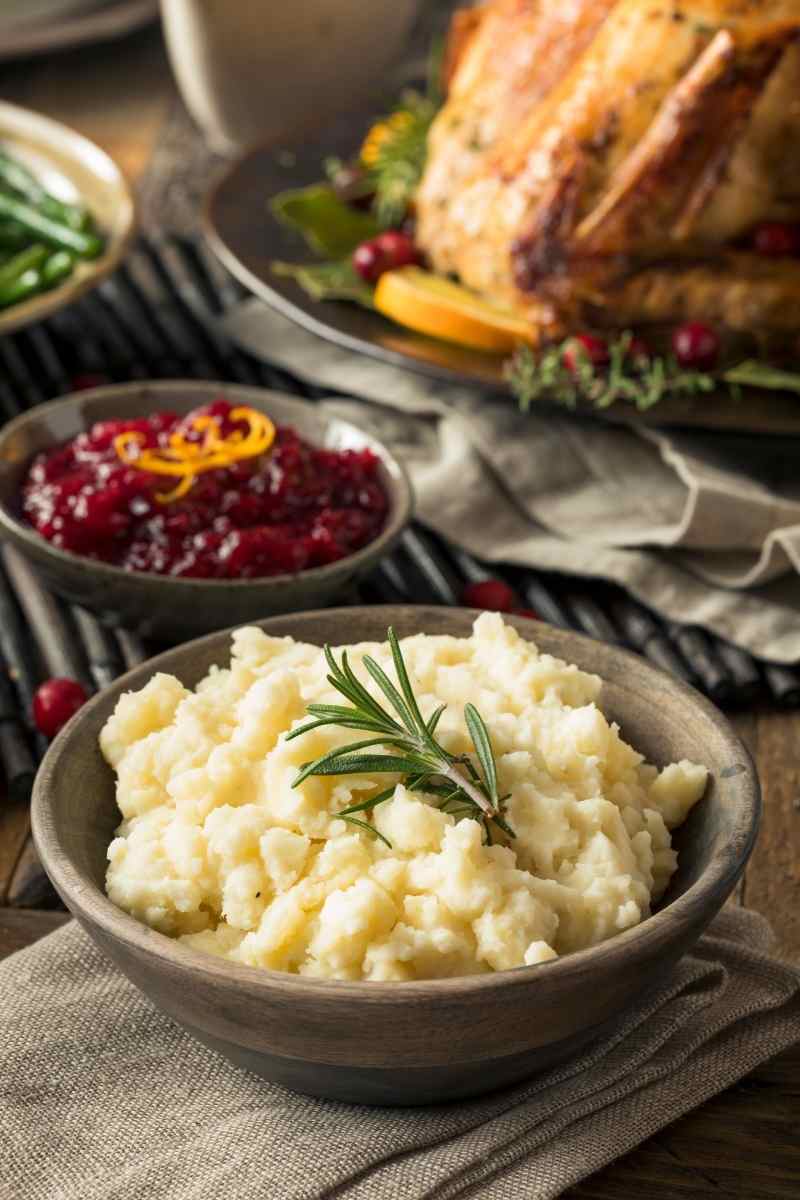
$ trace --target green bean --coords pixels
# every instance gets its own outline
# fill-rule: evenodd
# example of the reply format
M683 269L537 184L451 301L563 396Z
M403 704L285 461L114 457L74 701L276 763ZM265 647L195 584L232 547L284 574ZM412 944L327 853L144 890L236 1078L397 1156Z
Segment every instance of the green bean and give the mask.
M80 257L89 259L97 257L103 251L103 241L95 235L74 229L47 216L31 206L6 194L0 194L0 220L6 218L17 221L38 238L56 248L72 251Z
M39 270L32 268L25 271L15 279L5 284L0 284L0 308L5 308L30 298L41 290L42 284L42 277Z
M55 251L46 260L41 270L43 286L49 288L55 287L72 274L74 267L74 258L68 251Z
M46 191L33 174L23 164L6 153L0 152L0 184L4 184L44 214L75 229L84 230L88 214L83 206L70 204L59 200Z
M0 267L0 287L11 284L27 271L31 269L39 269L45 262L51 253L44 244L34 244L15 255Z
M0 247L11 249L21 249L30 243L31 239L30 233L22 226L18 222L5 220L0 222Z

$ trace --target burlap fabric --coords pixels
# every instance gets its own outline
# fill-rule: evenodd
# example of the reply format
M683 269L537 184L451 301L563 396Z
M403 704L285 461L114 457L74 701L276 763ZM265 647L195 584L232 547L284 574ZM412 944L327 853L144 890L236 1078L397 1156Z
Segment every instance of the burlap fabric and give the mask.
M613 1038L561 1068L505 1092L464 1103L430 1108L378 1109L314 1100L263 1082L201 1047L160 1014L106 961L73 923L0 964L0 1200L334 1200L451 1200L479 1196L484 1200L546 1200L609 1162L800 1038L800 973L770 957L771 934L764 920L742 909L727 909L648 1006L625 1017Z

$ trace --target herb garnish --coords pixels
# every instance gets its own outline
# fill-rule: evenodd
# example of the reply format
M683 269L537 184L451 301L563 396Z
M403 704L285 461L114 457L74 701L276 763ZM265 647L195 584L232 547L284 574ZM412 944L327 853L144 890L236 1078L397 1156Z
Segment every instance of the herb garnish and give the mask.
M393 111L386 117L373 124L362 145L359 156L360 165L365 169L369 190L373 193L372 211L382 226L388 229L396 226L408 215L426 165L429 132L433 121L443 102L442 81L445 42L439 38L432 43L427 66L427 84L424 92L414 89L405 90Z
M373 297L374 289L364 282L354 269L350 258L341 261L305 264L297 264L278 262L272 262L272 270L276 275L292 278L311 296L316 300L344 300L359 304L367 309L374 309Z
M403 95L397 108L387 117L372 125L360 150L360 160L374 195L372 206L374 214L383 227L390 228L400 223L406 216L422 176L426 162L428 133L439 106L432 97L409 89Z
M305 188L288 190L275 195L269 202L270 211L283 224L301 233L310 248L319 254L334 259L350 255L359 243L375 236L381 228L374 217L351 207L338 199L331 187L320 183Z
M800 393L800 375L751 360L713 372L684 369L671 354L663 356L631 353L635 335L628 331L609 342L609 367L597 368L586 355L569 367L565 361L565 351L572 341L568 339L539 353L528 347L520 347L506 367L506 377L523 411L527 411L536 400L560 403L569 408L575 408L579 401L587 401L598 409L604 409L619 401L631 403L640 411L646 411L668 396L696 396L722 390L738 400L742 386Z
M338 664L329 646L324 647L329 683L350 702L351 707L332 704L310 704L307 711L313 719L285 736L288 741L320 727L335 726L367 732L374 736L338 748L302 766L292 785L296 787L309 777L347 774L398 773L407 789L438 798L438 808L457 818L468 817L482 822L488 843L492 843L492 823L513 839L515 835L502 813L507 796L499 797L496 767L489 732L475 706L465 704L464 715L477 760L477 766L469 754L453 755L434 736L446 706L441 704L427 720L422 716L394 630L389 628L387 635L399 688L371 656L365 655L363 664L397 716L381 704L355 676L344 650ZM334 816L371 833L391 847L387 839L367 821L355 814L366 814L394 795L395 784L371 797L337 812ZM368 753L376 746L392 749L395 753Z

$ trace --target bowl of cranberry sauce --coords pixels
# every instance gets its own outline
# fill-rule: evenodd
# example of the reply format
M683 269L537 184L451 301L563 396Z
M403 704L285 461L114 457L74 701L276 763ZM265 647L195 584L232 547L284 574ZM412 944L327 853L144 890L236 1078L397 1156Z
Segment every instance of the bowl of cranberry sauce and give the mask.
M409 518L412 505L410 486L402 468L383 445L357 427L296 398L257 389L192 381L117 385L100 388L37 407L12 421L0 434L0 534L32 560L48 585L67 599L152 638L181 639L278 612L322 606L337 599L388 550Z

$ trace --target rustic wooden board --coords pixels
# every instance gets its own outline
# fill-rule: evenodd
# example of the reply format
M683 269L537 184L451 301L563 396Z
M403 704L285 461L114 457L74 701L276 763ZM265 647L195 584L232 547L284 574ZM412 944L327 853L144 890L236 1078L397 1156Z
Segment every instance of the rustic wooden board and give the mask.
M67 912L49 912L0 908L0 960L32 943L61 926L71 919Z
M14 803L7 799L3 790L0 802L0 904L7 903L8 889L19 858L30 832L29 808L27 803Z
M756 757L765 800L760 834L744 883L744 903L762 913L772 922L781 951L800 963L800 717L792 713L775 713L761 718L758 723Z

